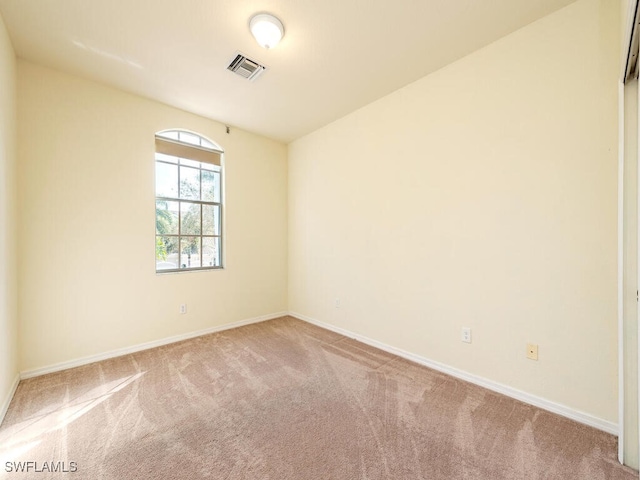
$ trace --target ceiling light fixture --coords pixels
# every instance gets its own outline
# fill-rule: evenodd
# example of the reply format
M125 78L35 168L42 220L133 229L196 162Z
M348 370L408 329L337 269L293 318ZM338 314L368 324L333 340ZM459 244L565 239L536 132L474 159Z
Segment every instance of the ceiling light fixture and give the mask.
M264 13L253 15L249 22L250 29L252 33L259 45L267 49L271 49L277 45L284 35L284 28L282 23L279 19L272 15Z

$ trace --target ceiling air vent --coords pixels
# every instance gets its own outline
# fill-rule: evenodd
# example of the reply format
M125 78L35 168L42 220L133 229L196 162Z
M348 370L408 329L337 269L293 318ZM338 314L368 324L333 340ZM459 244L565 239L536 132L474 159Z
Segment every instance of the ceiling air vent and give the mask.
M256 61L248 58L244 55L238 52L234 58L228 66L227 69L249 80L253 80L266 70L265 66L260 64Z

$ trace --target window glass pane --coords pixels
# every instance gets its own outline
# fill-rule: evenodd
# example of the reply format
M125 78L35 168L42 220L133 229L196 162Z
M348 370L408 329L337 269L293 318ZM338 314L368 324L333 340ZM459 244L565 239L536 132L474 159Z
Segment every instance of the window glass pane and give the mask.
M203 266L207 267L216 266L221 266L220 256L220 237L202 237L202 256Z
M157 162L156 163L156 196L165 197L177 198L178 194L178 166Z
M215 202L220 203L220 172L208 171L202 170L202 200L207 201L211 201Z
M201 164L201 168L207 170L213 170L218 166L209 163L203 162Z
M203 208L202 227L203 228L202 235L220 235L220 207L216 205L203 205L202 208Z
M167 132L164 132L157 135L166 138L177 140L179 139L177 131L171 131Z
M179 140L183 142L198 146L200 145L199 136L190 133L184 132L179 132Z
M193 268L201 266L200 247L200 237L192 236L186 237L182 236L180 240L180 268Z
M219 203L222 201L221 198L221 175L219 172L215 172L214 175L214 201Z
M176 163L178 162L178 157L167 155L162 153L156 152L156 160L159 160L167 162Z
M161 270L174 269L178 268L178 237L162 236L156 236L156 270Z
M190 166L196 168L200 168L200 162L192 160L181 158L180 160L180 164L183 165Z
M201 235L201 214L200 205L188 202L180 202L181 226L181 235Z
M178 234L178 214L179 210L178 202L160 200L156 200L156 233L161 235Z
M215 149L214 145L209 141L203 138L201 138L201 142L202 146L207 148L214 149Z
M193 168L181 166L180 169L180 198L199 200L200 198L200 170Z

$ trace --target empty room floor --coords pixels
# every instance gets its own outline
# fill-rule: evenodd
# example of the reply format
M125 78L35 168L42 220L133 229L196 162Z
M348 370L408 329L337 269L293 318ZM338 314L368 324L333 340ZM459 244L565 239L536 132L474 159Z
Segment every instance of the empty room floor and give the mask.
M637 472L617 464L616 437L419 365L288 316L21 381L0 430L1 475L11 478L62 478L121 479L136 478L181 479L443 479L567 479L594 480L637 479ZM15 473L19 462L33 462L30 473ZM48 472L53 468L76 469L75 473Z

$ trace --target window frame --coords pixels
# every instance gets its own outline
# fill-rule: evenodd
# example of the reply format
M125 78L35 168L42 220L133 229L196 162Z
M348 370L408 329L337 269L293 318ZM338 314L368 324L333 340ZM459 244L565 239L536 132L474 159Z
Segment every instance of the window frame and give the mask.
M207 151L219 155L219 165L189 158L170 155L175 158L175 162L160 158L157 144L154 150L154 207L156 218L156 224L154 238L156 244L155 257L155 273L159 275L173 273L182 273L202 271L221 270L225 269L224 252L224 216L224 150L211 140L198 133L181 129L162 130L155 134L155 139L173 142L183 147ZM177 234L162 234L157 231L158 201L177 204ZM159 164L169 165L177 167L177 197L159 196L157 181ZM176 239L178 256L177 267L158 269L158 257L157 250L158 240L162 237L171 237ZM181 195L181 179L182 167L196 169L199 173L199 199L184 198ZM182 240L187 237L197 237L199 245L200 266L190 267L181 267L182 261ZM183 220L182 214L184 205L198 205L200 211L199 234L182 234ZM202 199L203 172L215 172L219 177L219 192L217 196L219 201ZM204 218L203 209L207 205L218 209L217 234L206 235L203 228ZM217 239L217 265L209 265L203 266L203 247L204 239ZM198 144L181 140L181 134L185 134L191 137L197 137ZM203 168L203 165L209 165L213 168ZM182 160L188 161L182 164ZM192 164L198 163L197 167Z

